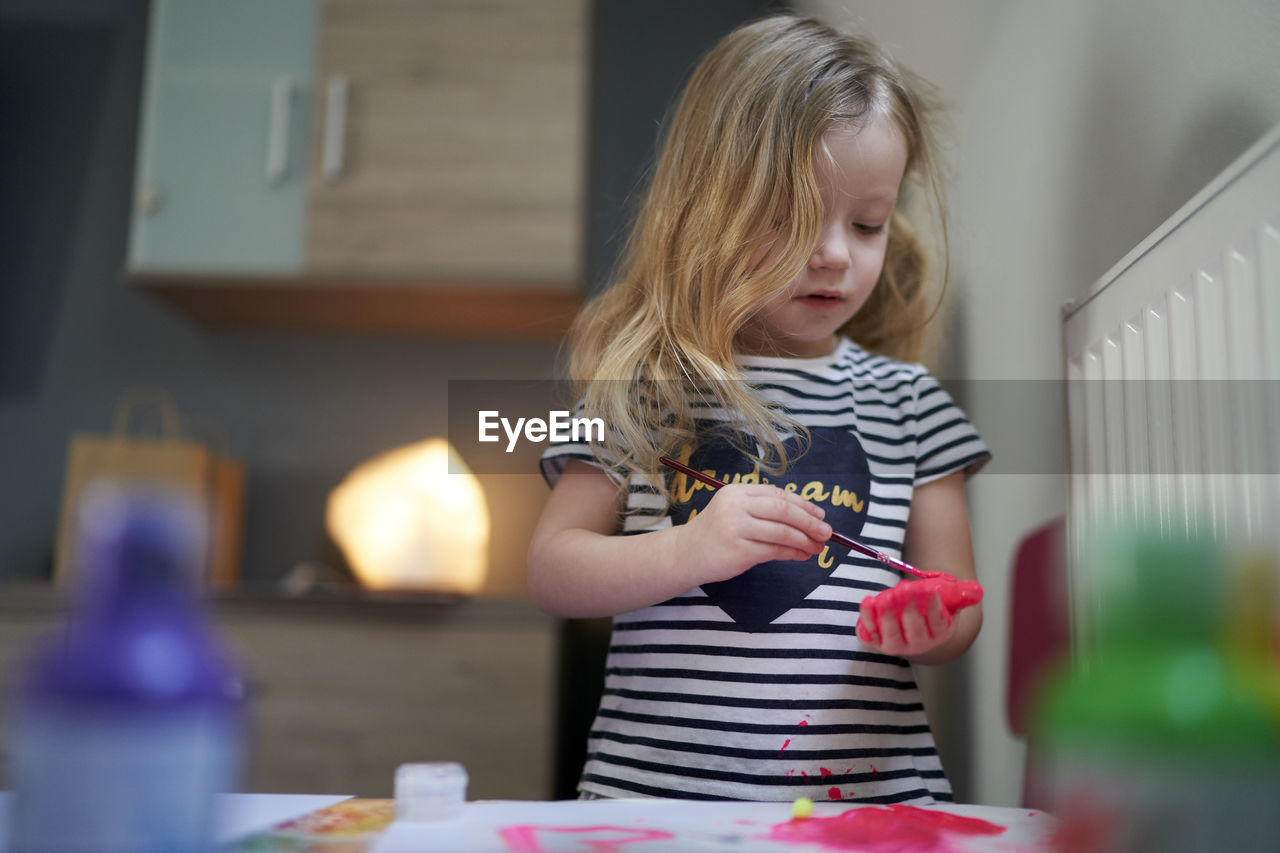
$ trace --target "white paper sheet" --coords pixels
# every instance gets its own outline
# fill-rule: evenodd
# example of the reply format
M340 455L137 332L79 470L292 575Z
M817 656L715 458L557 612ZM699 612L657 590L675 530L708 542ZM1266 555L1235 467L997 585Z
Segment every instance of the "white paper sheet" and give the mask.
M424 850L445 850L466 853L581 853L616 850L631 853L679 853L722 850L728 853L784 853L846 849L902 853L980 853L986 851L1017 853L1045 850L1056 823L1046 814L1023 809L952 805L928 807L928 811L978 819L994 826L987 834L940 830L931 838L927 815L884 807L817 803L805 830L832 832L827 844L795 837L790 803L707 803L661 800L611 800L544 802L480 802L467 804L461 819L431 824L392 823L369 853L420 853ZM852 846L857 832L858 821L840 817L852 810L877 809L880 813L866 817L901 819L870 843Z

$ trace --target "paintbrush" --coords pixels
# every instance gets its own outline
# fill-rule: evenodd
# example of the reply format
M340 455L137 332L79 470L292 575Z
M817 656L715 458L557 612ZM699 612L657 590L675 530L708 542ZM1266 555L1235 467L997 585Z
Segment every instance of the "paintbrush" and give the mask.
M853 551L875 559L900 571L922 578L940 578L956 580L954 576L944 572L928 571L919 569L903 561L893 558L843 534L833 531L828 541L833 541ZM661 456L659 462L714 489L718 489L726 485L724 482L665 456Z

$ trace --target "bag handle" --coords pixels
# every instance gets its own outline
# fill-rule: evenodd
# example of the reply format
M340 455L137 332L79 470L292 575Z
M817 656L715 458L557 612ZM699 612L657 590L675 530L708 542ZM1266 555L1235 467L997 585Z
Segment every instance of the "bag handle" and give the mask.
M113 434L119 438L128 434L135 417L141 413L149 410L156 416L160 431L160 438L172 441L178 440L182 433L180 417L171 396L161 389L147 386L139 386L127 390L121 394L116 404L113 421Z

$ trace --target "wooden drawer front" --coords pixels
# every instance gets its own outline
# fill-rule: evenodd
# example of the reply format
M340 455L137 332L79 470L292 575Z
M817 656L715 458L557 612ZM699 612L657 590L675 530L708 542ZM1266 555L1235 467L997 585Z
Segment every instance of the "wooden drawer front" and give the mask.
M224 631L240 653L253 690L251 788L257 791L329 792L378 797L392 796L395 767L409 761L459 761L469 770L470 798L545 799L551 787L555 639L551 620L532 620L512 626L478 624L416 625L399 617L383 625L369 619L262 619L257 617L224 619Z

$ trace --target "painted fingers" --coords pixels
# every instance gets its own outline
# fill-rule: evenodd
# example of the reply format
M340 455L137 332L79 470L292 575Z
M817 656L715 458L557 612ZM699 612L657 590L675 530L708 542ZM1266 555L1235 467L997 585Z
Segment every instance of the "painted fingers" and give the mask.
M922 654L946 641L954 630L956 612L981 601L983 593L981 585L976 581L958 581L938 578L918 581L904 581L892 588L865 599L861 602L857 633L864 645L892 655L909 656Z

